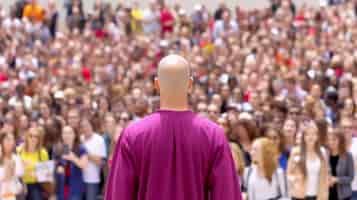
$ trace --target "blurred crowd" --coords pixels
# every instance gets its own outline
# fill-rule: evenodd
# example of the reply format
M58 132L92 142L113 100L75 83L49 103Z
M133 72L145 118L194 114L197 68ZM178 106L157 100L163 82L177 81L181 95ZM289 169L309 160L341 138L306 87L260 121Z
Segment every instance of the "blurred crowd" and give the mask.
M245 200L292 199L344 200L357 198L357 180L354 175L357 169L357 50L357 0L322 0L320 8L296 7L291 0L271 0L271 6L264 9L246 10L239 7L230 8L221 2L215 10L209 11L204 4L192 4L192 12L186 11L180 4L168 5L162 0L151 0L146 8L137 2L120 4L116 7L97 0L92 10L84 10L82 0L67 0L59 4L52 0L45 7L34 0L16 0L9 11L0 7L0 200L22 199L38 200L55 198L59 200L89 200L101 198L110 165L113 148L122 130L127 124L159 109L159 95L153 84L159 60L166 55L173 53L182 55L189 60L195 85L189 96L191 109L221 125L224 129L229 140ZM40 181L38 175L38 164L49 160L54 161L53 181ZM60 14L65 14L65 28L60 30L59 19ZM66 13L59 13L60 6L65 6Z

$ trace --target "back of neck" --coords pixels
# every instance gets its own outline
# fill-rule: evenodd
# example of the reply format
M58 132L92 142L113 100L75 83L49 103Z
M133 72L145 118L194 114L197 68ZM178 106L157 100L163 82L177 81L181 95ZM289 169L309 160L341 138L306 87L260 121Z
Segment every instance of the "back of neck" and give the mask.
M187 99L177 100L170 101L168 100L161 99L160 104L160 109L167 110L180 111L184 111L189 109L188 103Z

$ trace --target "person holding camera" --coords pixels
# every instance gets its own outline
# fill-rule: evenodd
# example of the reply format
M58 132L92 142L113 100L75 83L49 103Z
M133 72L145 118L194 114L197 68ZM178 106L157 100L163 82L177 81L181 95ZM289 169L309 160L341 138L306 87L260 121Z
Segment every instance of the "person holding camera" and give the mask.
M55 156L56 162L56 192L57 200L80 200L83 198L85 191L85 184L83 180L83 171L87 166L88 162L88 158L86 150L80 143L80 138L78 134L76 134L73 128L69 126L65 126L62 131L62 147L57 152Z

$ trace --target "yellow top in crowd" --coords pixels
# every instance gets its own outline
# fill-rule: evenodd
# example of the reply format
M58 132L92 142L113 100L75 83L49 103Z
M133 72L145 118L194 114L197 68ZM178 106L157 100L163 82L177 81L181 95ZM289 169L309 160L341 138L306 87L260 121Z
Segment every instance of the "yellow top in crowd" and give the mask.
M32 152L26 152L21 145L18 149L17 147L17 151L24 163L24 174L23 179L24 183L29 184L35 183L37 182L35 174L35 167L38 162L47 161L49 160L49 157L47 152L43 147L40 151Z

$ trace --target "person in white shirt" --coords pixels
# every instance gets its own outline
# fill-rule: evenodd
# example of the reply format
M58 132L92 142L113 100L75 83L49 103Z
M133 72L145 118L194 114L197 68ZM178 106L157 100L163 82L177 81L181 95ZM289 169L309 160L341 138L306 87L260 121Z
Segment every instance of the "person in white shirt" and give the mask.
M96 200L99 193L100 176L101 166L102 166L106 156L106 150L104 138L99 135L93 131L92 125L88 119L85 118L80 121L80 129L82 136L82 140L83 144L87 151L88 155L89 162L87 168L83 170L83 175L86 186L85 196L86 196L85 200Z
M32 107L32 98L26 95L25 94L25 89L24 85L20 85L22 84L16 86L16 95L10 98L8 102L8 104L11 106L15 106L18 102L22 103L27 110L30 110Z
M292 149L290 155L288 163L287 176L289 188L289 193L293 200L324 200L328 199L329 192L328 183L328 170L327 153L325 149L321 146L319 138L319 131L315 122L311 120L311 121L306 120L301 123L301 140L300 144Z
M340 125L342 129L346 139L346 143L348 151L351 153L354 161L354 168L356 172L357 170L357 138L355 137L353 137L353 131L354 131L353 127L353 123L351 119L344 118L343 120L342 118ZM357 200L357 176L354 176L354 178L351 185L352 185L352 200Z
M151 1L148 8L144 10L143 15L143 30L145 34L154 34L159 32L160 30L159 16L160 16L158 11L156 2L152 1Z
M21 194L23 194L24 189L20 181L20 177L24 174L24 170L22 162L19 156L13 153L15 148L15 137L13 133L3 133L0 137L0 200L15 200L19 198Z
M221 38L222 34L224 35L228 35L232 33L237 32L239 31L239 27L236 21L231 19L230 13L228 11L224 11L222 20L217 20L214 25L213 33L213 37L216 39Z
M307 93L301 86L294 77L287 77L284 82L285 89L282 89L281 94L284 98L291 98L295 99L296 98L301 101L303 101L307 95Z
M249 200L268 200L286 198L287 196L287 187L283 170L279 168L278 157L278 148L273 141L267 138L259 138L253 142L251 153L253 164L249 167L245 169L243 176L243 187Z

